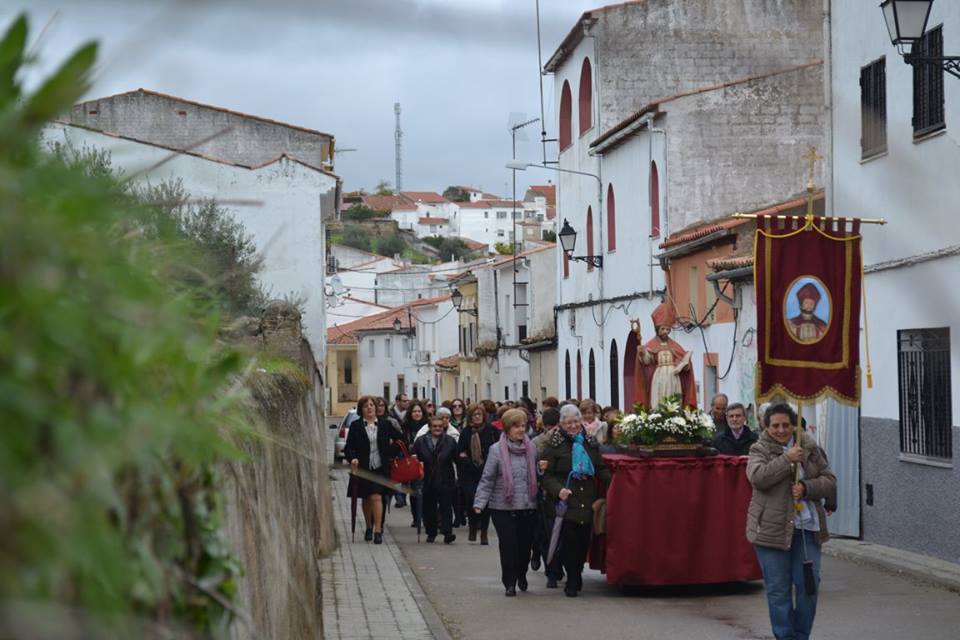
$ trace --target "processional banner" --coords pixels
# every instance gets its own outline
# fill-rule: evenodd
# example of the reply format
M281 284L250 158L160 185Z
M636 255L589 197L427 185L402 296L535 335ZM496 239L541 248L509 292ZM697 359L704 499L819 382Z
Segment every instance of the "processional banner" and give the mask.
M754 271L758 313L757 324L758 359L756 381L758 402L767 401L779 394L802 402L826 395L848 404L858 404L860 396L859 341L862 286L861 238L859 220L805 216L761 216L757 218Z

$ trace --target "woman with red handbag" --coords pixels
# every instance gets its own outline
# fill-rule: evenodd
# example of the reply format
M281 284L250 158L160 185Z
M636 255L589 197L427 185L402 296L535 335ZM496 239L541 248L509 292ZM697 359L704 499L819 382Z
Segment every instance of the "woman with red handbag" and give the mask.
M432 417L429 424L429 432L419 437L414 444L412 452L424 464L423 495L423 512L428 542L434 542L439 531L444 536L443 540L446 545L452 543L456 538L452 531L452 504L456 489L456 477L454 463L457 452L457 446L453 438L445 433L445 421L439 417Z
M350 425L344 449L344 457L350 460L352 469L361 468L388 478L392 460L399 454L393 442L397 435L392 426L384 420L376 418L376 399L372 396L364 396L359 399L357 407L361 416ZM382 544L383 516L383 495L389 495L390 490L367 480L351 475L347 496L352 497L356 485L357 496L362 498L362 509L366 526L364 540Z

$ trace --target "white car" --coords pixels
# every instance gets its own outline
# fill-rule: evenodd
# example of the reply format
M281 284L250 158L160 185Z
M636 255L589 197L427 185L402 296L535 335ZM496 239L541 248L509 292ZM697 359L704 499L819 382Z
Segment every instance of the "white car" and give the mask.
M355 409L351 409L343 418L339 425L331 425L331 428L338 428L338 432L335 439L334 456L334 462L340 462L344 457L343 452L346 444L347 434L350 424L360 416Z

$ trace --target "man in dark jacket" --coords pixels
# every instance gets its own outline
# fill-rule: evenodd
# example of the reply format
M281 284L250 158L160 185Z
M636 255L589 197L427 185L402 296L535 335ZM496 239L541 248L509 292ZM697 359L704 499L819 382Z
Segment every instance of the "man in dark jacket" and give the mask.
M423 496L423 514L427 537L427 542L435 542L438 531L444 535L444 543L450 544L457 538L452 532L452 504L456 489L455 461L457 452L457 442L450 436L445 434L445 425L442 418L436 416L430 419L429 432L418 438L414 443L412 451L424 465Z
M719 432L712 441L712 446L722 454L739 456L748 455L750 448L758 439L758 434L752 431L745 425L746 420L745 409L741 403L733 403L726 408L726 416L727 428Z
M490 514L485 508L481 514L476 514L472 508L476 490L481 478L489 449L500 438L500 433L486 423L481 411L476 411L477 407L470 407L475 410L473 414L468 413L465 419L468 423L463 427L458 442L458 460L460 485L466 507L469 530L468 541L474 542L479 532L483 546L488 544L488 533Z

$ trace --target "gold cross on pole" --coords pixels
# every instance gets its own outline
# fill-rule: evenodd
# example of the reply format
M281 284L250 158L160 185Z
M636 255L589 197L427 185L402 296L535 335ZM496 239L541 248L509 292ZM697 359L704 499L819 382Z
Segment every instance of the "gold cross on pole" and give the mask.
M826 159L818 153L816 147L811 146L807 152L800 157L809 163L809 171L807 187L807 206L806 223L808 227L813 224L813 206L815 186L814 180L816 161Z
M809 164L809 171L807 188L811 191L814 187L815 166L817 161L826 159L818 153L816 147L811 146L807 152L800 157Z

